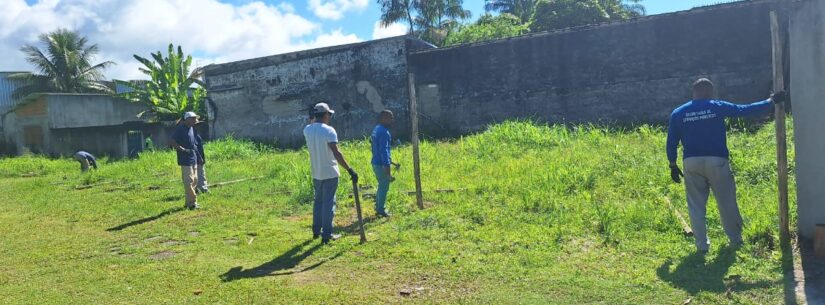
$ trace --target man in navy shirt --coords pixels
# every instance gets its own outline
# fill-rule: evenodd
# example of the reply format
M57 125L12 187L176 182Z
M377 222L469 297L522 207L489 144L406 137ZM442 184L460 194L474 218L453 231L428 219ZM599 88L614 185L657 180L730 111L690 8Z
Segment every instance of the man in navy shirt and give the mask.
M182 171L182 177L185 193L185 207L189 209L195 209L199 208L197 201L197 195L195 190L197 186L197 145L196 134L193 127L198 123L198 116L193 112L186 112L182 121L178 125L173 133L170 141L171 146L177 151L177 161Z
M79 151L74 154L73 158L80 163L82 172L87 172L91 165L96 171L97 169L96 158L91 154L85 151Z
M742 245L742 220L736 200L736 186L730 167L726 136L725 118L751 116L766 114L773 107L772 103L782 103L785 98L785 92L776 92L767 100L745 105L739 105L715 99L714 86L710 80L703 78L693 84L694 99L675 109L670 116L666 148L671 171L671 177L674 182L680 183L680 176L684 176L691 226L694 234L697 251L704 253L708 251L710 243L707 237L706 226L706 205L711 189L716 199L723 227L732 246ZM677 148L680 142L683 147L683 160L685 171L683 174L677 164Z
M385 217L389 216L385 209L385 205L390 184L395 179L392 175L390 166L394 164L398 167L396 163L392 162L391 153L391 135L389 129L394 122L394 116L392 112L388 110L383 110L380 115L379 120L379 124L375 126L371 136L372 158L371 163L378 182L378 187L376 197L375 211L378 216Z

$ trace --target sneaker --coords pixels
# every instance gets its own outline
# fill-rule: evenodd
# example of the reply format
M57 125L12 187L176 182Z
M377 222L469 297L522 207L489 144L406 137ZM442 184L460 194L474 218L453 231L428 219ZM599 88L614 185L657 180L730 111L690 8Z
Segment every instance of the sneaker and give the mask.
M332 241L334 241L340 238L342 236L339 234L333 234L330 238L326 238L322 239L322 244L328 244Z
M390 217L390 214L389 214L385 212L376 212L376 215L379 217Z

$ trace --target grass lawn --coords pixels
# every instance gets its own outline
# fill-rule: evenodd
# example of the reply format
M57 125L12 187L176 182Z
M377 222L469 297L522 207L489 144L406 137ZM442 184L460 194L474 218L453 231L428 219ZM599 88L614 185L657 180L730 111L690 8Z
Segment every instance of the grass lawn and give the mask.
M372 199L363 199L369 243L359 246L349 178L341 178L336 223L345 237L326 247L310 237L312 185L307 151L282 151L228 138L207 144L207 173L211 183L260 176L265 178L222 186L199 198L203 210L184 211L179 168L171 151L143 153L137 160L102 161L100 170L82 175L75 160L28 157L0 159L0 301L5 304L355 304L375 303L614 304L709 304L779 304L784 301L782 255L778 247L774 127L730 132L731 158L738 185L739 202L745 221L745 246L738 251L728 248L714 202L709 203L708 220L712 251L705 257L695 255L692 239L683 235L680 223L670 206L687 218L683 187L670 181L664 149L665 133L660 128L644 126L628 130L611 130L586 126L570 128L514 122L493 126L484 133L448 141L422 143L422 172L427 209L419 211L408 191L413 189L411 151L407 145L395 149L394 159L404 164L389 194L390 219L373 218ZM364 193L374 192L367 140L342 143L342 150L361 175ZM791 169L791 203L795 203L793 165ZM425 192L438 189L452 189L456 192Z

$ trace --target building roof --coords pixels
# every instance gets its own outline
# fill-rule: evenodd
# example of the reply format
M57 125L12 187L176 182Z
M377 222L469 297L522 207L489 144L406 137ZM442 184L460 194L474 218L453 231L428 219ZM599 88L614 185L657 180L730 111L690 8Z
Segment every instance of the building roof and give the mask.
M17 88L21 86L20 82L9 80L7 76L14 74L22 72L0 72L0 110L8 109L14 106L18 101L12 98L12 94Z

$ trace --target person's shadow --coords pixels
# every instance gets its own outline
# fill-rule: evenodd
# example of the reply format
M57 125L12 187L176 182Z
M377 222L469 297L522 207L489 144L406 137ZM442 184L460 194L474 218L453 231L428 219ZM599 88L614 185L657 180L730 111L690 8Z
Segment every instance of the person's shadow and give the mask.
M657 270L657 276L662 280L670 283L676 287L694 295L704 291L716 293L737 292L753 289L772 287L778 283L767 281L751 282L741 282L741 276L736 275L732 275L727 278L725 276L731 266L735 263L737 249L729 246L721 249L715 259L710 262L706 262L706 255L701 253L695 252L682 258L679 264L671 272L670 269L674 262L670 259L663 263Z
M309 239L295 246L291 249L270 261L256 267L248 269L238 266L232 268L228 271L220 276L223 282L228 282L240 279L287 275L308 271L316 268L327 262L335 259L342 255L346 250L342 250L331 257L323 259L311 265L301 268L297 268L304 260L313 255L314 252L324 246L319 242L307 250L303 250L315 240ZM354 235L358 233L360 226L356 221L346 226L338 228L338 232L340 232ZM374 222L378 219L374 216L363 219L364 225Z
M106 231L111 232L116 231L120 231L130 227L154 221L172 214L185 210L185 207L177 207L175 208L171 208L164 211L157 215L151 216L126 223L113 227L106 229Z
M305 251L301 250L313 242L312 238L294 247L288 251L268 262L253 268L245 269L240 266L233 267L219 277L225 282L248 278L256 278L261 277L287 275L311 270L318 267L323 264L340 256L342 251L329 258L320 261L312 265L299 269L295 269L302 261L309 257L316 251L323 246L320 242Z

